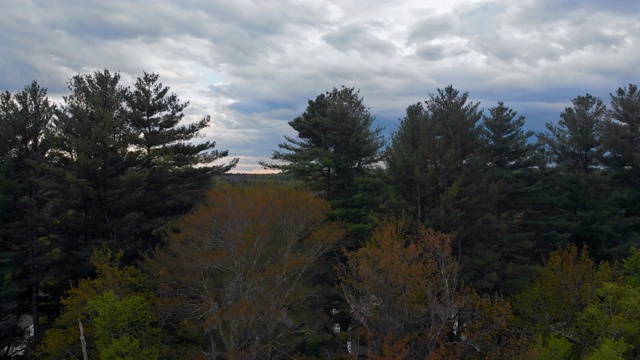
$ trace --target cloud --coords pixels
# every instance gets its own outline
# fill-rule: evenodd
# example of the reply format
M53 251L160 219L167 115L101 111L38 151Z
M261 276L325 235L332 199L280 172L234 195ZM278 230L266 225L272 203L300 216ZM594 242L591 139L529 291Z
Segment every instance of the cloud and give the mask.
M308 100L339 85L356 86L387 133L393 132L408 105L425 99L438 88L452 84L489 108L501 99L527 117L529 128L543 129L544 122L555 120L570 98L589 92L605 97L619 86L637 81L640 45L640 3L626 0L616 2L535 0L512 1L454 0L443 3L416 1L398 2L374 0L366 2L320 1L143 1L82 1L51 0L45 2L9 0L0 19L0 84L3 90L18 91L35 79L48 88L51 98L59 100L67 93L66 82L73 75L104 69L120 72L124 85L130 85L143 71L160 73L160 80L184 101L188 100L187 122L210 114L213 124L203 134L234 156L240 156L243 172L259 169L256 159L266 159L283 139L283 135L296 135L287 123L304 111Z
M323 39L337 50L343 52L359 51L369 55L373 52L388 56L392 56L395 52L395 46L390 42L373 35L366 26L359 24L344 26L337 29L326 34Z

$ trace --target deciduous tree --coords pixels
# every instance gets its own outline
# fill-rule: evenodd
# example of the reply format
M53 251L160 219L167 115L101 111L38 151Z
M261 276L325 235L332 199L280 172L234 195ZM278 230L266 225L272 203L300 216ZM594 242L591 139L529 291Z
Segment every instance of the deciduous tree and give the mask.
M547 341L551 339L560 339L571 344L571 353L583 356L592 344L593 336L580 321L582 315L590 306L598 301L598 294L604 283L613 282L615 278L611 266L606 262L598 266L590 257L585 246L580 252L576 245L570 245L551 254L548 261L539 270L537 275L527 289L517 297L516 304L519 316Z
M89 359L116 359L127 358L140 359L156 359L160 350L159 333L155 311L153 294L146 285L146 279L142 272L133 266L124 266L120 265L123 255L121 251L115 254L104 247L93 251L92 261L97 277L83 280L76 286L71 288L61 300L63 311L55 321L54 327L48 331L39 349L39 355L45 359L82 358L82 351L78 321L82 321Z
M348 264L338 267L341 288L355 323L363 328L369 355L382 355L385 347L394 346L401 343L405 348L405 355L409 358L427 358L441 346L450 332L460 305L457 262L451 257L451 246L452 236L422 228L415 237L407 237L404 224L391 222L378 227L372 237L360 250L347 253ZM357 335L352 341L358 341Z
M155 278L159 294L164 303L165 314L177 320L194 323L206 337L205 352L211 356L231 359L258 358L288 358L304 346L304 337L322 332L316 321L323 316L309 308L317 295L311 287L318 269L317 262L320 256L334 247L344 234L336 224L324 222L330 208L328 203L305 191L270 185L247 187L221 185L209 192L206 203L183 219L179 225L179 232L170 238L167 247L148 260L151 275Z

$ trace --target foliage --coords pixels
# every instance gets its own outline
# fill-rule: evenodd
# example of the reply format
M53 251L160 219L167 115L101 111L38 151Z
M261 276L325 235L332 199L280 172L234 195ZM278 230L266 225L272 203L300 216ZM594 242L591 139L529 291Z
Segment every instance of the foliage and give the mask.
M297 138L285 137L285 142L279 145L280 150L274 151L271 158L279 163L260 163L265 167L282 171L304 181L310 188L332 204L334 213L333 217L354 226L352 233L359 241L368 236L368 229L361 230L358 225L364 225L367 229L371 222L371 212L377 205L368 198L374 196L376 189L367 191L367 186L372 184L370 173L380 160L381 150L384 143L380 128L373 128L374 117L364 103L358 92L353 88L342 87L320 95L314 100L310 100L304 113L288 123L297 133Z
M540 267L536 276L528 288L516 298L517 309L520 316L534 331L542 335L545 342L553 338L564 338L572 344L572 353L582 356L593 343L593 331L588 331L584 324L583 319L584 314L592 304L597 303L604 284L615 280L614 272L608 262L597 266L589 256L586 247L579 251L576 245L569 245L554 252L544 266Z
M39 350L40 356L46 359L82 358L78 321L82 322L89 358L115 359L135 355L142 359L156 358L160 348L156 316L152 311L154 307L154 297L145 284L145 276L133 266L121 267L120 262L123 255L122 251L115 254L105 248L94 250L92 259L97 275L94 279L84 279L76 286L71 288L61 300L63 311L55 321L54 327L47 331Z
M408 108L382 157L384 139L372 113L354 87L335 89L309 101L305 111L289 123L298 137L286 137L266 166L284 173L267 177L229 176L226 181L253 184L247 187L220 185L205 199L208 187L220 183L212 178L233 169L238 159L220 162L229 153L215 149L215 143L199 139L210 123L208 116L192 121L184 114L188 106L159 81L159 74L144 73L128 88L121 84L120 74L105 70L73 77L63 103L55 107L35 80L20 92L0 95L0 358L33 356L33 350L49 327L39 353L48 358L79 357L78 320L83 322L92 358L198 358L207 355L231 358L327 357L340 353L337 342L349 336L354 352L367 350L370 358L537 358L616 359L639 358L640 262L637 247L640 234L640 91L633 83L612 93L609 107L592 95L577 96L533 143L523 117L502 102L484 111L465 94L449 86ZM144 251L158 247L146 264L160 298L158 318L155 299L139 271L130 266ZM407 222L383 222L373 231L381 215L407 218ZM560 245L560 249L535 271L535 265ZM515 318L508 297L525 288L514 300ZM347 250L336 255L333 251L338 240ZM323 200L297 189L304 185ZM107 249L123 249L115 257ZM193 210L177 227L178 218ZM93 247L100 249L89 264ZM341 222L344 232L328 220ZM585 245L581 253L574 244Z
M374 358L388 358L393 351L402 358L427 358L476 357L507 358L518 352L521 346L516 336L511 336L507 332L513 319L508 302L498 298L481 297L461 285L458 278L458 264L451 254L451 243L453 236L422 227L415 235L407 235L405 223L395 221L384 223L377 228L372 237L360 250L346 253L348 264L338 266L340 286L355 324L361 328L368 349L367 356ZM359 333L352 334L351 342L358 342Z
M96 299L89 301L88 308L96 314L93 323L95 330L96 349L102 359L140 359L159 359L159 350L157 342L160 331L154 326L157 322L157 318L148 299L138 294L125 297L118 297L113 290L108 290Z
M0 161L0 268L1 280L0 296L3 300L0 306L0 339L0 354L10 352L10 348L19 348L25 341L23 330L18 324L27 315L34 320L32 338L26 341L28 346L25 350L27 355L41 336L40 318L43 299L43 285L46 281L46 260L43 255L48 249L47 243L50 230L48 210L52 188L51 179L43 170L43 166L48 160L48 154L51 147L51 122L56 107L48 99L46 90L34 81L20 92L13 94L6 92L0 95L0 130L3 134Z
M560 119L557 124L547 123L548 132L538 135L542 144L544 144L552 163L583 175L592 172L601 162L604 151L601 145L601 138L607 113L606 107L599 98L587 94L572 99L573 107L567 107L560 115Z
M211 120L208 116L187 125L184 124L184 111L190 104L180 102L176 94L169 93L170 89L159 82L159 75L145 72L143 76L136 79L133 89L126 94L127 123L131 132L131 144L135 151L130 155L136 157L132 168L143 177L144 190L137 206L144 215L137 218L136 227L141 224L141 247L154 246L158 240L153 233L176 217L187 213L209 188L213 176L223 174L235 167L239 159L233 159L228 163L219 163L219 160L228 156L228 151L214 150L216 142L204 141L196 144L191 141L202 136L200 132L209 126Z
M409 244L406 238L403 224L387 223L377 228L370 240L359 251L347 253L348 265L338 266L341 288L355 322L364 328L368 345L368 352L373 355L382 353L385 346L393 346L397 342L404 343L409 357L426 357L436 349L446 334L458 307L456 294L457 286L457 265L450 256L450 248L451 236L424 229ZM414 338L418 333L423 333L421 339Z
M310 332L321 332L320 316L310 308L316 295L311 288L320 256L332 249L343 234L336 224L325 222L330 204L305 191L271 185L244 187L221 185L208 192L206 204L185 217L179 224L179 232L171 236L165 249L160 250L147 262L159 293L164 314L175 321L194 322L206 337L204 351L211 356L229 358L287 358L292 356Z

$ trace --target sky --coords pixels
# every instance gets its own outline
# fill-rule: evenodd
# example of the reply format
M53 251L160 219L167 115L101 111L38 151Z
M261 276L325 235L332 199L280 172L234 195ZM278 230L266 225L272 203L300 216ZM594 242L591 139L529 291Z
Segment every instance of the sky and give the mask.
M129 86L146 71L160 74L160 81L189 104L184 121L194 121L210 114L211 125L202 135L241 160L234 172L253 173L264 171L257 162L266 161L284 137L297 135L287 123L305 111L308 100L339 86L356 87L387 137L395 131L408 106L427 99L439 89L451 84L487 109L501 101L526 117L526 129L544 131L546 122L554 122L575 97L589 93L610 102L609 94L631 83L638 84L640 73L640 0L522 0L478 1L474 0L422 1L372 0L333 1L151 0L127 1L111 0L3 0L0 15L0 90L19 91L34 80L48 89L50 99L59 103L68 92L67 83L72 76L106 69L120 73L123 85Z

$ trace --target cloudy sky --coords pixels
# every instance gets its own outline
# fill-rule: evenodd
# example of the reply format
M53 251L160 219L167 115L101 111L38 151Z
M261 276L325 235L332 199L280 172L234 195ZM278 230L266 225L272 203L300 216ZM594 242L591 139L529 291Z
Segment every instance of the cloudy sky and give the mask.
M377 0L251 1L229 0L205 1L3 0L0 16L0 90L18 91L35 79L49 90L50 97L58 103L67 92L66 81L74 75L105 69L119 71L126 86L144 71L160 73L160 80L183 100L190 101L189 120L211 114L212 125L204 134L241 161L235 172L260 172L258 161L266 159L286 135L295 135L287 123L305 110L307 100L340 85L357 87L387 135L393 132L408 105L427 99L429 94L450 84L466 92L486 110L501 100L527 118L527 128L540 131L548 121L555 121L570 99L588 92L609 101L609 93L630 83L638 84L640 72L640 0L517 0L481 1L467 0L407 1Z

